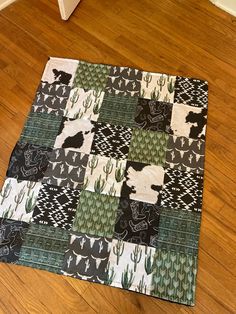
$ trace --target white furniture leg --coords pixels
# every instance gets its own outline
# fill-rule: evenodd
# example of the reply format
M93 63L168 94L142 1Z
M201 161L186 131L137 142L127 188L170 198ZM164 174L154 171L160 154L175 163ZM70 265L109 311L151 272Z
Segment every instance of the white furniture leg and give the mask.
M80 1L81 0L58 0L59 7L60 11L61 17L63 20L68 20L68 19L72 13L73 12Z
M236 0L210 0L211 2L220 8L233 15L236 16Z

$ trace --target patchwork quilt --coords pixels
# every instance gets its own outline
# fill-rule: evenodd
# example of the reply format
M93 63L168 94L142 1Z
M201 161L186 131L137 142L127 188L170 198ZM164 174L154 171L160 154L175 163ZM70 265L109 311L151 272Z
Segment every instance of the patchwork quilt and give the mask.
M89 63L70 59L49 58L23 130L11 154L9 165L0 196L0 261L33 267L80 279L125 289L188 305L194 305L197 267L198 244L202 202L206 122L207 118L208 84L202 80L164 74L145 72L132 68Z

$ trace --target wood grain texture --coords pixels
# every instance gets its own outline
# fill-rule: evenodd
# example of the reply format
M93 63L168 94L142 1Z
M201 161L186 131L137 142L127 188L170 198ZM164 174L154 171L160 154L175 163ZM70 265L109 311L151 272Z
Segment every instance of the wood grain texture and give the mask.
M132 66L148 71L164 72L177 75L198 77L209 81L209 111L207 132L203 211L200 241L196 306L191 308L115 288L107 287L24 267L0 264L0 313L169 313L236 313L236 289L235 196L236 186L235 182L236 78L236 19L214 6L207 0L111 0L83 0L68 22L63 22L60 18L56 0L20 0L0 12L0 179L2 184L11 152L19 136L31 104L45 64L49 56L66 57L101 63Z

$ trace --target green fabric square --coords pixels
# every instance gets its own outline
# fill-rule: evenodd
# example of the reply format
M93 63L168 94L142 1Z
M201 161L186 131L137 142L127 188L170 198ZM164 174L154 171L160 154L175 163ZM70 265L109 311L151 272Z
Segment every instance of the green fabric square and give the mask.
M86 90L104 90L106 85L107 80L110 69L110 66L106 65L98 64L93 64L82 61L80 61L78 66L76 72L73 84L73 87L78 87L82 88Z
M162 208L160 213L160 217L158 231L158 237L156 247L163 249L172 250L176 252L180 252L192 254L197 254L198 248L198 241L199 237L201 216L199 212L192 212L183 210L179 210L167 208Z
M166 152L169 135L163 132L157 132L140 129L134 129L132 135L129 151L128 159L133 161L152 164L157 165L164 165L166 158Z
M27 143L40 145L46 147L53 147L56 137L58 134L59 128L61 123L62 117L60 116L51 115L46 113L33 113L31 112L27 120L20 138L21 141Z
M193 306L195 301L196 276L197 272L197 256L189 254L181 253L160 249L158 249L155 254L153 264L153 268L151 288L151 295L154 296L171 301Z
M21 248L19 260L18 260L17 264L50 271L52 272L59 273L62 267L65 251L67 247L69 240L69 231L59 228L38 224L31 224L26 234L25 239Z
M134 125L134 117L138 101L137 97L124 96L118 95L114 96L109 94L105 94L100 111L100 114L98 120L100 122L106 122L112 124L122 125L126 126L131 127Z
M114 232L115 222L117 209L119 204L119 198L117 197L95 193L88 191L82 191L77 209L75 218L73 224L72 230L77 232L86 233L93 235L108 237L112 237Z

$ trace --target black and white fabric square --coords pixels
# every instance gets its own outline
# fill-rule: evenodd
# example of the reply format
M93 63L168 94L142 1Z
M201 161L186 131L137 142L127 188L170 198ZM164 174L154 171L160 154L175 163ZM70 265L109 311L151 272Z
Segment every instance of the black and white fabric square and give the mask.
M73 220L75 215L77 206L79 201L80 194L80 190L77 190L59 186L43 184L38 196L35 208L34 209L32 222L34 223L47 225L69 230L71 229Z
M132 133L132 129L119 125L114 125L103 123L96 123L95 128L95 133L92 145L91 152L93 154L110 157L117 159L126 159L128 155L129 147L130 142Z

